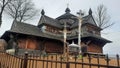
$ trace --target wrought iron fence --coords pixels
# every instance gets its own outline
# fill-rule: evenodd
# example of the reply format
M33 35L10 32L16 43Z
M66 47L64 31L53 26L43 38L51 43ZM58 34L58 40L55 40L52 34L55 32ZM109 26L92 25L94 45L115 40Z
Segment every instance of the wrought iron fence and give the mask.
M12 55L4 52L0 52L0 68L120 68L120 64L119 55L116 55L116 58L112 59L108 57L110 56L106 55L104 57L100 57L102 56L98 54L99 55L88 54L87 57L82 57L81 55L77 56L69 56L68 61L67 61L65 57L64 57L60 54L55 54L41 55L31 54L25 53L25 55Z

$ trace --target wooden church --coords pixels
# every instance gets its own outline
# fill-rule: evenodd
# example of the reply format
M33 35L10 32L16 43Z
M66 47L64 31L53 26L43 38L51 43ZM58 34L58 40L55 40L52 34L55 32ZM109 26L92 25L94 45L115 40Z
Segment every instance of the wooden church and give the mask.
M7 49L15 48L17 52L23 52L27 50L32 52L37 51L39 52L44 51L48 53L63 53L64 45L64 41L63 43L64 38L63 35L64 23L66 23L66 28L69 33L67 33L67 43L71 44L73 40L77 45L78 41L78 25L79 21L76 15L71 14L71 10L68 8L66 8L65 13L62 15L56 18L55 19L50 17L46 15L44 10L41 11L41 17L39 21L37 26L21 22L15 21L13 23L11 29L5 32L1 37L1 38L5 40L8 44L6 48ZM103 51L103 48L106 43L108 43L112 42L106 39L101 37L101 28L97 27L97 25L93 18L91 9L90 9L87 16L82 17L81 34L81 45L79 46L85 46L82 44L86 44L88 53L89 52L100 53L104 52Z

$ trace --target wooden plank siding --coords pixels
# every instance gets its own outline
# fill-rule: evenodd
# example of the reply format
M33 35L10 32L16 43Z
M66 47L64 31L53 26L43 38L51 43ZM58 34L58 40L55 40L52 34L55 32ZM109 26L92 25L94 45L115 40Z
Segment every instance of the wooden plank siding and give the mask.
M21 38L23 39L18 39L18 47L21 49L25 49L38 50L42 50L40 51L44 50L49 53L53 52L53 53L57 52L58 53L62 53L63 49L63 43L58 41L48 40L43 40L45 41L41 40L38 40L34 38L29 38L25 39L27 38Z
M62 44L58 42L48 41L45 43L46 50L45 48L46 52L51 53L49 52L58 53L62 53L63 49L63 48Z
M18 42L18 47L22 49L29 49L38 50L39 49L39 45L37 41L34 39L19 39Z
M89 44L87 48L88 52L101 53L103 52L102 47L98 45L92 43L90 44Z

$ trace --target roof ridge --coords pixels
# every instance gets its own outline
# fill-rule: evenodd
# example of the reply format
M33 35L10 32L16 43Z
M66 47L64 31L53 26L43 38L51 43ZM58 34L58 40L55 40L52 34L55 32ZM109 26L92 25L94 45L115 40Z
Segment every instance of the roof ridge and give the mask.
M43 23L54 27L59 28L61 29L61 25L58 23L59 21L46 15L43 15L40 19L38 25L38 26L43 24ZM45 22L42 21L42 17L43 19Z
M24 25L27 25L36 27L37 26L29 23L27 23L18 21L14 21L12 25L10 30L13 30L16 26L17 28L20 24Z
M46 15L43 15L51 19L55 19L53 18L52 18Z
M61 18L63 16L67 15L71 15L77 17L77 16L71 13L65 13L61 15L56 18L58 21L60 17Z

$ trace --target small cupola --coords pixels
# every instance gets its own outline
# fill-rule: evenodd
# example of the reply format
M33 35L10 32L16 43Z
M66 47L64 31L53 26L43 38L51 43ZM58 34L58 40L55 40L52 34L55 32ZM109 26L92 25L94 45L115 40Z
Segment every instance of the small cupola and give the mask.
M92 11L90 7L88 14L89 12L89 15L92 15Z
M43 8L41 11L41 17L38 23L38 27L40 28L44 25L41 24L45 23L45 12Z
M88 14L89 12L89 15L92 15L92 9L90 7Z
M67 7L65 11L66 13L70 13L71 12L69 8Z
M42 15L46 14L45 13L44 9L42 9L41 14Z

